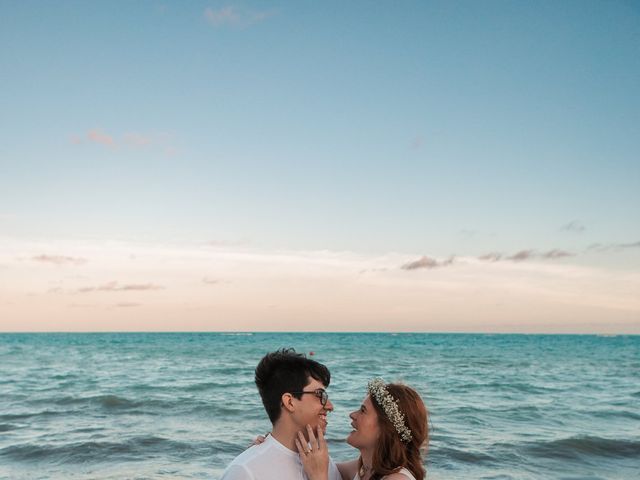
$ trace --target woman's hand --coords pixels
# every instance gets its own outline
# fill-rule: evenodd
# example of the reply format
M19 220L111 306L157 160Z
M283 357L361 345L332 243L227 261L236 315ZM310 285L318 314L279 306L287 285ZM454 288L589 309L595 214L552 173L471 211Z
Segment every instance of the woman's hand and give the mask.
M249 444L247 448L249 448L253 446L262 444L266 439L266 437L270 435L271 432L267 432L264 436L262 435L258 435L251 444Z
M328 480L328 475L329 455L327 445L321 428L317 428L317 439L310 425L307 425L307 429L308 443L302 432L298 432L298 439L295 440L301 461L309 480Z

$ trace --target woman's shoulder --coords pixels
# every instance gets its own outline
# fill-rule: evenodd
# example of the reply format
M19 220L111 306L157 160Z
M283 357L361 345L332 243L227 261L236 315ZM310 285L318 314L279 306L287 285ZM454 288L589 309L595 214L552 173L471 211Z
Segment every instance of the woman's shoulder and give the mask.
M415 480L415 477L413 475L409 470L405 468L401 468L399 471L384 477L385 480Z

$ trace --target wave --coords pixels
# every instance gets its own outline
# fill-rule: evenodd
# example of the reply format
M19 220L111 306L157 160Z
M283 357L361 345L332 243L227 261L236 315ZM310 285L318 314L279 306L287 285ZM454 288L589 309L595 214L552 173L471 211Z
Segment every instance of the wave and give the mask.
M78 397L72 396L53 399L49 398L41 399L37 402L51 404L66 407L74 407L83 406L96 407L114 413L134 413L152 413L147 409L157 409L164 410L171 409L182 403L175 400L164 400L149 398L142 400L132 399L117 395L111 394L98 395L83 397Z
M444 457L450 460L457 462L476 464L482 464L493 463L497 461L497 459L491 455L476 451L464 450L447 447L441 447L437 448L433 447L430 454Z
M550 387L546 387L516 382L512 383L504 382L492 382L488 383L481 383L468 386L472 389L484 389L497 390L503 392L520 392L530 394L548 394L548 393L561 391L561 389Z
M142 402L130 400L126 398L111 394L106 394L104 395L99 395L87 397L64 397L53 400L54 404L61 406L77 405L92 404L97 405L106 409L127 409L141 406Z
M114 395L103 395L91 398L89 400L99 403L103 407L107 409L118 408L131 408L136 407L141 405L141 402L132 401L132 400Z
M209 390L214 389L226 389L234 387L253 387L253 381L240 380L242 381L228 382L209 382L195 383L184 387L179 390L189 392L196 392Z
M30 443L10 446L0 450L0 456L13 461L24 462L38 462L43 461L59 464L78 464L97 463L107 461L129 461L147 459L156 455L169 456L180 460L196 457L209 457L229 449L230 444L222 442L188 443L155 436L141 436L132 438L123 442L100 442L92 441L71 443L59 446L48 444L34 444Z
M61 409L60 411L50 411L29 413L13 415L0 415L0 421L7 421L21 420L41 415L66 415L72 417L78 414L82 414L92 410L101 414L105 412L111 415L152 415L165 414L169 412L176 412L192 414L202 414L206 416L215 415L235 415L240 416L246 413L244 409L221 401L211 401L210 396L205 400L179 395L174 395L170 398L162 399L153 398L133 399L111 394L82 397L69 396L55 399L49 398L38 400L38 403L52 404ZM187 387L180 389L181 392L202 391L213 389L212 383L204 385L200 384L194 389Z
M75 379L80 377L76 374L72 373L67 373L63 374L58 374L51 376L51 379L56 380L60 380Z
M243 417L250 418L254 417L251 415L244 409L227 404L224 405L220 404L203 404L195 405L187 410L190 415L202 415L206 417L215 417L226 416L232 418L239 418ZM264 410L256 409L255 412L258 418L264 417Z
M0 424L0 432L5 432L13 430L20 428L20 427L10 424Z
M584 412L590 415L600 418L619 418L636 420L640 420L640 414L627 410L606 410L604 411Z
M52 416L63 415L68 412L61 412L49 410L45 410L45 411L29 413L12 414L8 414L0 415L0 421L7 421L24 420L29 419L35 417L48 417Z
M640 441L614 439L610 439L592 436L581 436L577 437L571 437L548 442L538 442L526 445L523 449L529 454L540 457L564 459L579 459L586 456L594 456L618 458L637 458L640 454Z
M511 420L527 421L538 420L544 416L545 412L541 409L533 405L517 405L519 406L495 408L468 406L456 407L445 411L446 414L455 417L459 422L461 417L464 424L470 421L478 422L476 424L485 424L489 419L497 416L501 418L507 418Z

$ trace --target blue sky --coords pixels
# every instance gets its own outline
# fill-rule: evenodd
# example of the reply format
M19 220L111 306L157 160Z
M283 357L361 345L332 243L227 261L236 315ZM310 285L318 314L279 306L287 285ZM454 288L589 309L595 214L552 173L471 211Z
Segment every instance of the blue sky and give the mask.
M0 235L14 255L4 265L27 255L76 256L66 242L146 242L186 246L210 243L260 251L330 251L381 258L388 254L406 255L408 262L425 256L442 262L451 256L475 258L494 252L505 258L529 250L523 260L602 269L601 283L616 271L635 276L640 272L640 130L640 8L632 2L152 2L0 2L0 86ZM39 246L26 255L13 249L20 243ZM572 256L543 257L555 249ZM639 309L630 318L640 322Z

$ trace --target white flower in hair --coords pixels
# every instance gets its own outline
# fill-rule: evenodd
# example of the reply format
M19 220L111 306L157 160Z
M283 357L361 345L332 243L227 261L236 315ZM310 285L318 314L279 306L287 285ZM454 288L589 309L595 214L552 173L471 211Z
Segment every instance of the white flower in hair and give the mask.
M403 442L408 443L412 440L412 435L411 430L405 425L405 416L400 410L398 404L398 400L393 398L391 394L387 391L386 385L382 379L377 378L370 381L368 385L368 391L370 395L374 397L376 401L382 408L386 416L390 420Z

